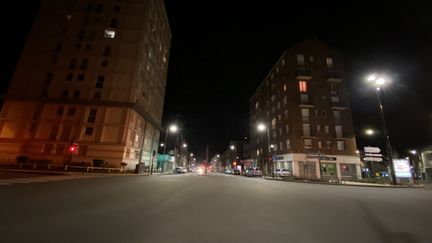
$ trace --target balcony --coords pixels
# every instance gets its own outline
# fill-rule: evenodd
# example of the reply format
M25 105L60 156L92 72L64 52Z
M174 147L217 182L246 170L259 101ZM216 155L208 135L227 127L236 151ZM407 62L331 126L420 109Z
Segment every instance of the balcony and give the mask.
M311 71L304 69L306 68L301 68L299 67L296 72L296 79L301 80L308 80L312 79L312 75Z
M342 75L339 73L335 71L329 71L327 77L327 81L330 82L342 82Z

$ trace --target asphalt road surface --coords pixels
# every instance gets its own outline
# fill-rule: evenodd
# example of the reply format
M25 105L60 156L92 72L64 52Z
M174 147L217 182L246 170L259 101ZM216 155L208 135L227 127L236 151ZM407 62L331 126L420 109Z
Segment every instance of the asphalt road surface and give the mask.
M321 185L274 181L236 176L217 175L201 176L187 175L143 176L105 176L97 178L0 186L0 242L183 242L193 243L218 242L329 242L333 243L340 242L402 242L407 243L432 242L431 222L432 218L432 189L398 189Z

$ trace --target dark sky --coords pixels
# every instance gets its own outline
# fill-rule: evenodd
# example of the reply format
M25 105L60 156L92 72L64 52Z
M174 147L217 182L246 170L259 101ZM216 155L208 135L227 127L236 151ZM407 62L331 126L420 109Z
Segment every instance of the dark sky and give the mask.
M381 129L374 89L367 87L362 79L369 71L378 70L391 74L394 78L391 88L385 90L383 101L392 143L400 154L405 154L407 149L423 145L432 141L427 132L428 126L427 114L432 112L432 77L431 73L432 37L432 4L411 1L402 3L391 1L348 3L342 5L325 1L314 3L310 1L295 2L287 1L241 1L189 1L165 0L173 36L171 49L164 118L164 125L177 119L181 124L183 134L187 140L190 150L199 155L204 153L205 145L209 145L211 153L221 152L229 146L229 140L249 136L249 98L285 49L307 38L315 37L327 43L342 54L345 59L347 82L351 92L351 102L355 128L358 133L358 146L380 144L380 138L367 138L360 132L367 127ZM3 91L11 77L36 11L39 1L6 1L2 7L9 10L1 16L2 23L9 23L11 17L16 21L14 25L3 25L3 40L6 44L3 53L7 61L1 71Z

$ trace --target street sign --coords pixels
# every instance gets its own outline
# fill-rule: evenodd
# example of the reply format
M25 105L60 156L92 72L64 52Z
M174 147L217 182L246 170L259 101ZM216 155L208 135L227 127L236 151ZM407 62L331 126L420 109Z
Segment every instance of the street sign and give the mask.
M365 154L366 157L382 157L382 154Z
M381 151L379 147L364 147L365 154L366 153L380 153Z
M381 162L384 160L380 157L365 157L364 160L366 161L370 161Z

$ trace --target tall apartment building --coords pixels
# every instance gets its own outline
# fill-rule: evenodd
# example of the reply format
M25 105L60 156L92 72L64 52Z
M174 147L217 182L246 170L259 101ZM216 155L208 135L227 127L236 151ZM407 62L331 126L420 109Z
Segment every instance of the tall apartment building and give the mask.
M274 169L283 168L291 170L295 176L310 178L342 178L360 178L361 174L360 166L361 162L356 152L356 145L348 96L343 75L343 61L340 55L325 44L315 39L310 39L286 50L250 99L251 143L253 154L259 165L270 171L269 164L264 161L269 160L267 136L266 132L260 133L257 129L257 124L262 123L267 125L272 156L274 165Z
M104 159L112 166L119 167L122 161L128 163L129 168L141 161L149 165L152 153L157 147L161 126L171 34L163 0L106 0L102 1L86 0L43 0L7 93L0 115L0 157L7 162L13 160L20 155L27 156L31 159L49 159L58 165L72 161L85 161L90 162L94 159ZM68 148L73 143L79 146L78 150L71 154Z

